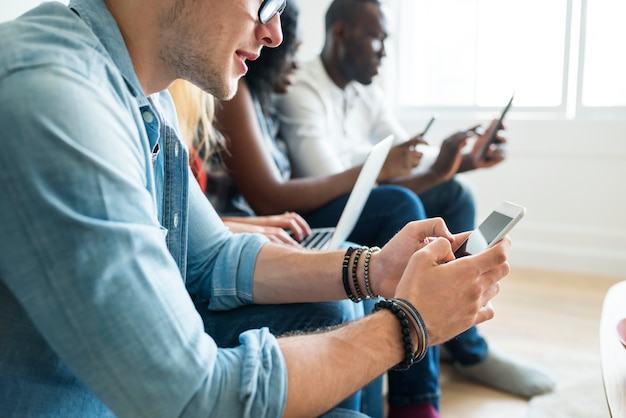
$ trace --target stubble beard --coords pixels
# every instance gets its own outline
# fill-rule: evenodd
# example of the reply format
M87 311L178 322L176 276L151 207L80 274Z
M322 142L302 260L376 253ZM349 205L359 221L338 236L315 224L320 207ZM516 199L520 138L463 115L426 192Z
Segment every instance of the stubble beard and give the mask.
M229 67L216 61L218 54L214 54L210 44L205 43L194 29L193 18L194 9L192 5L195 1L185 0L179 0L170 10L161 17L160 22L164 38L162 44L166 46L160 51L160 57L176 77L185 79L220 100L227 100L233 97L237 88L237 79L226 73Z
M207 60L198 59L196 60L186 60L180 63L178 67L179 78L183 78L194 84L206 92L211 94L219 100L229 100L234 96L237 86L237 81L228 77L218 70L215 70L211 62L207 62Z

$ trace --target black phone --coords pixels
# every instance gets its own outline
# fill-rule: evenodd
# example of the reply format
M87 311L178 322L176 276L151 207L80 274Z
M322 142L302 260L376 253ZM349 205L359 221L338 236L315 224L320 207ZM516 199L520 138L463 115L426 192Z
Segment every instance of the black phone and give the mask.
M478 160L484 161L487 153L491 145L495 143L498 131L503 128L503 122L505 117L511 106L515 95L512 95L508 103L502 111L498 121L492 130L488 132L488 137L482 148L479 151L478 156Z
M504 201L481 223L457 249L454 253L456 258L476 254L492 246L502 239L516 225L526 212L524 207L508 201Z
M436 118L436 117L434 114L429 120L426 125L421 134L423 136L426 134L433 124Z

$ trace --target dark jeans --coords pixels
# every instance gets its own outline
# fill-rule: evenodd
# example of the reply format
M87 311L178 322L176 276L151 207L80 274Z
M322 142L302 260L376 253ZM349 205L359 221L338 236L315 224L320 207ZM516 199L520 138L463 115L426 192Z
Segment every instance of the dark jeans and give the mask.
M271 305L249 305L226 311L208 311L206 303L196 302L196 308L202 317L206 331L216 342L219 347L233 347L239 344L239 335L247 330L267 327L273 334L277 336L296 331L311 331L333 326L350 321L362 316L362 311L358 310L352 302L347 300L335 302L310 303ZM360 417L361 415L355 411L360 411L361 393L357 392L339 405L340 409L336 409L323 416L328 418L335 417Z

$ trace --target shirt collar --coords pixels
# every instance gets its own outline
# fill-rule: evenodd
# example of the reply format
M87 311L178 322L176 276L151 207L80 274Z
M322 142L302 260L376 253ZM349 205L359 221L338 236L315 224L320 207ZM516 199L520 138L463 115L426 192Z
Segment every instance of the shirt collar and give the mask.
M321 55L318 55L313 62L315 76L324 81L327 85L331 93L336 99L347 100L352 100L353 98L361 95L362 85L356 81L350 81L343 90L338 86L335 83L330 77L326 70L322 61Z
M81 17L84 22L88 25L104 47L122 75L130 91L137 101L140 106L144 106L149 103L142 89L136 74L130 57L117 23L111 14L103 0L94 0L90 1L82 0L71 0L69 6L76 13Z

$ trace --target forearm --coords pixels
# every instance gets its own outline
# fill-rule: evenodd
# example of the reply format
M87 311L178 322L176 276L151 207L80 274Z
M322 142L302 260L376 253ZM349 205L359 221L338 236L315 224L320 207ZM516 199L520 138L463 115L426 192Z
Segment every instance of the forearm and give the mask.
M288 387L285 417L306 416L318 416L331 408L401 361L404 353L401 343L400 329L397 318L388 311L381 311L356 322L351 323L331 331L312 335L283 338L278 340L287 365L288 377Z
M273 182L255 183L249 182L249 185L241 185L240 190L257 215L272 215L289 211L293 211L301 213L308 213L343 195L348 194L352 189L362 167L358 166L336 174L320 177L297 178L279 182L275 180Z
M400 178L396 178L391 183L408 188L416 194L420 194L427 191L432 188L445 181L444 177L440 175L430 168L426 170L419 170L419 168L410 175Z
M346 299L346 295L341 279L344 250L328 251L313 251L304 249L287 247L268 243L259 252L254 272L253 299L255 303L265 304L309 302L315 302Z

